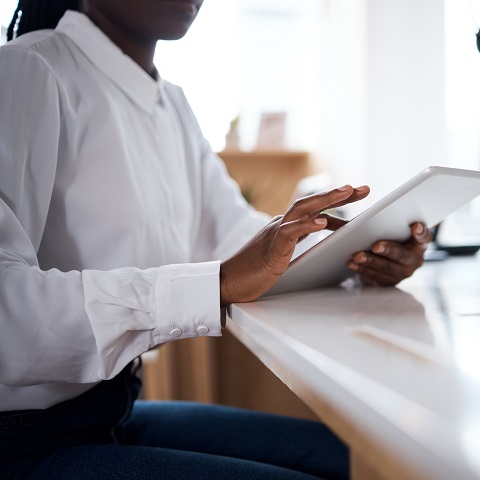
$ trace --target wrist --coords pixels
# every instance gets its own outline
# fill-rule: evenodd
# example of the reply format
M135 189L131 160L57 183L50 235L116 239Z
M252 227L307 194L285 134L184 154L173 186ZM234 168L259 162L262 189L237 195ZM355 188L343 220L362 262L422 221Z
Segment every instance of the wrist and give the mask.
M219 279L220 301L220 306L223 311L227 305L231 303L231 301L229 301L229 296L227 293L228 289L226 283L226 274L225 270L226 270L225 262L221 262L219 272Z
M242 285L241 276L239 273L239 269L230 261L228 260L220 263L220 304L221 308L223 308L233 303L247 301L242 296Z

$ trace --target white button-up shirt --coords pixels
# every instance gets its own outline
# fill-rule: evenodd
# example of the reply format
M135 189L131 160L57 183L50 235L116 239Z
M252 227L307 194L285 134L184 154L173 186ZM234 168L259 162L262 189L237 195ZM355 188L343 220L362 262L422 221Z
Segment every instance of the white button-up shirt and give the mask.
M47 407L81 394L103 379L113 378L132 359L166 341L205 335L220 335L219 260L227 258L269 220L249 207L204 138L181 89L163 80L155 81L103 34L84 14L68 11L55 30L43 30L24 35L0 48L0 411Z

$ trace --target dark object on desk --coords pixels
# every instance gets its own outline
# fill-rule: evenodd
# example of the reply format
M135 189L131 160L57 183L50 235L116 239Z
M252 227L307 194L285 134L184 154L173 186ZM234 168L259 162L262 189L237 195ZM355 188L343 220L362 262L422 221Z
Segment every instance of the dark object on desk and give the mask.
M464 246L439 246L438 249L446 252L450 255L455 255L459 256L464 255L473 255L477 253L480 249L480 246L476 245L466 245Z
M439 237L439 233L442 223L440 223L435 227L433 229L433 237L432 241L433 245L433 251L444 252L452 256L462 256L473 255L477 253L480 249L480 245L444 245L438 241Z

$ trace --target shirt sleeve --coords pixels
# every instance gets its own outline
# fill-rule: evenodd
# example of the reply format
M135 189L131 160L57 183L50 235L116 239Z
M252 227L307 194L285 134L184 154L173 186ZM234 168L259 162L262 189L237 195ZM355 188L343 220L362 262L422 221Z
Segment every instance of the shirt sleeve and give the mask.
M35 53L17 52L13 46L1 49L0 58L0 116L1 120L0 139L0 383L11 386L23 386L54 382L73 383L92 383L115 376L125 365L142 353L166 341L203 335L220 335L219 261L194 264L172 265L144 270L125 268L107 271L88 270L63 272L55 269L45 271L40 268L37 255L42 239L55 179L61 123L56 82L52 74Z
M31 242L12 211L0 199L0 313L2 334L0 338L0 384L20 386L51 382L90 383L113 377L129 362L146 351L162 343L178 339L206 335L216 336L221 334L218 278L219 262L173 265L143 270L132 268L122 268L105 272L91 270L63 272L54 269L43 272L36 262L27 260L35 257Z

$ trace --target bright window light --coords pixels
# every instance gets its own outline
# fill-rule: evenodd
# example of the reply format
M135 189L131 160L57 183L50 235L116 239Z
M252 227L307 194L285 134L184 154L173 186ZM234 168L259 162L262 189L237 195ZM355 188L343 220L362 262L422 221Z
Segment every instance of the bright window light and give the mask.
M321 10L325 3L318 0L208 0L204 4L195 23L183 39L172 42L161 42L157 48L156 63L158 70L164 78L182 86L191 104L206 137L217 151L223 148L231 120L240 115L241 146L246 149L254 148L257 140L258 126L261 113L287 112L286 144L290 147L312 149L314 142L318 140L318 96L321 53L319 35L326 30L321 28Z

